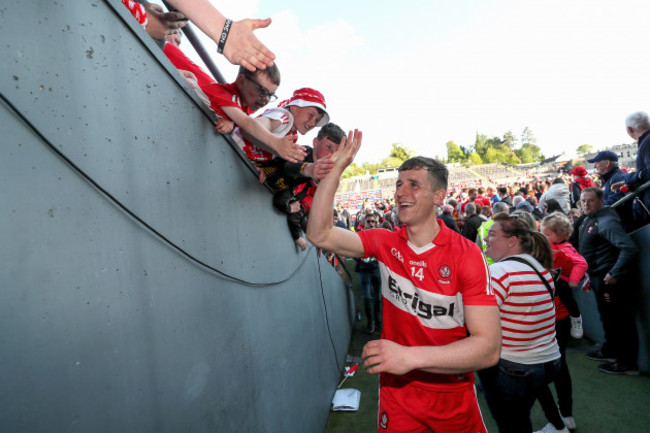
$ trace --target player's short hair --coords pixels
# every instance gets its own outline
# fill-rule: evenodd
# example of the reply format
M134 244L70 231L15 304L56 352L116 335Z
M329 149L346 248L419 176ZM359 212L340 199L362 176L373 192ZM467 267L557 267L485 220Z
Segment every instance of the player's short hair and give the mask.
M398 169L398 172L408 171L418 169L426 169L434 191L441 189L447 190L449 172L445 165L439 161L427 157L417 156L404 161Z

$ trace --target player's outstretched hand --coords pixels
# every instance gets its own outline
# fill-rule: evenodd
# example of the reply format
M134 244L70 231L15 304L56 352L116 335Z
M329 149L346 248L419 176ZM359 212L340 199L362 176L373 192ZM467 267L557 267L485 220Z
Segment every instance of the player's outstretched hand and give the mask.
M268 66L272 66L275 58L274 54L265 46L261 43L253 33L254 30L267 27L271 24L271 18L265 19L246 19L232 23L229 35L225 44L223 53L229 62L240 65L251 71L258 69L264 69Z
M347 138L343 137L339 145L338 150L329 158L334 162L334 166L338 167L343 170L352 163L362 143L362 132L357 129L350 131Z
M412 370L409 364L408 348L392 341L384 339L370 341L364 346L361 357L364 361L364 366L370 374L376 374L386 372L398 375L404 374Z

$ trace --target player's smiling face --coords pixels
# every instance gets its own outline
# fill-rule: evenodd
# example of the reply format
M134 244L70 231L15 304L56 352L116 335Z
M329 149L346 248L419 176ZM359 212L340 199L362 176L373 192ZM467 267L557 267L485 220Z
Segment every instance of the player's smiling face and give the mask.
M399 172L395 194L395 201L398 208L399 219L402 223L410 225L417 224L431 218L435 218L437 206L441 205L444 195L444 190L440 190L434 191L427 170L422 168Z

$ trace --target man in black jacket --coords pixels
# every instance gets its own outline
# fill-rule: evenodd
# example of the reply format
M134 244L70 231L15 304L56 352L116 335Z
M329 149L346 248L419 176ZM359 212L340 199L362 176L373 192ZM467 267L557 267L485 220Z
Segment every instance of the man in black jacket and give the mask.
M508 189L504 186L497 188L497 193L499 197L499 201L505 203L510 207L512 208L513 207L513 203L511 198L508 194Z
M442 213L439 218L444 222L446 226L458 233L460 233L460 230L457 224L456 220L453 216L454 207L448 204L442 205Z
M485 220L478 215L475 203L468 203L465 207L465 211L467 218L464 223L461 233L463 236L473 242L476 242L477 237L479 228Z
M588 354L589 359L608 362L598 367L603 372L615 374L638 375L638 336L634 316L634 297L632 290L638 288L636 263L637 247L623 229L617 212L613 208L603 206L603 191L595 186L582 190L581 201L586 217L580 227L579 252L587 261L590 284L595 294L605 333L605 341L602 348Z

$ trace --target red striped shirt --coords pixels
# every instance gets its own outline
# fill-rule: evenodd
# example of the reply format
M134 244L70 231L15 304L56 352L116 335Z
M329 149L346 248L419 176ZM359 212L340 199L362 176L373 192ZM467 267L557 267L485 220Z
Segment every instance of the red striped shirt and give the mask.
M555 337L555 310L553 301L546 287L531 267L525 264L513 261L501 261L490 266L491 282L501 313L502 339L502 347L501 358L514 362L529 364L543 363L559 358L559 351ZM535 266L553 288L553 280L549 272L545 269L532 257L528 255L520 255Z

